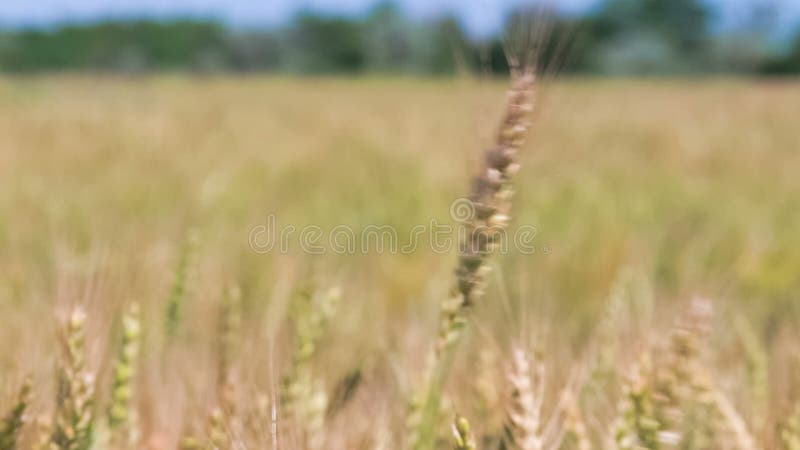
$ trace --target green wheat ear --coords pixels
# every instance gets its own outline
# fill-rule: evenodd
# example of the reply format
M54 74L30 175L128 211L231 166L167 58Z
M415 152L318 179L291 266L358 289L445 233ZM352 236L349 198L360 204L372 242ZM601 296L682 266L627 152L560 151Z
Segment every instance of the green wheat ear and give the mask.
M237 358L240 345L240 340L242 317L242 308L241 291L238 286L231 286L227 290L223 297L218 334L218 387L224 392L227 386L233 383L234 362Z
M792 414L785 420L780 429L780 439L784 450L800 450L800 406L798 406Z
M656 450L661 448L661 442L659 435L662 430L662 424L657 420L653 397L654 393L650 378L652 370L649 358L645 355L633 368L623 387L624 391L624 400L621 404L620 415L615 424L613 433L617 448L621 450L646 448Z
M122 319L123 331L122 343L116 364L113 371L111 402L108 411L108 423L114 442L130 443L136 434L134 428L134 413L131 403L134 387L134 381L137 371L141 337L141 326L140 309L138 303L132 303Z
M454 443L453 450L476 450L476 444L470 428L470 425L467 419L461 416L457 416L454 421L452 428L454 439Z
M324 448L324 436L325 414L328 407L328 397L322 385L312 372L312 361L321 338L330 319L333 315L341 298L341 290L337 287L314 293L304 292L299 295L294 303L290 316L294 330L294 345L291 368L283 380L281 398L284 407L304 430L307 446L310 450Z
M198 234L195 230L190 230L187 234L180 252L173 282L167 302L165 316L165 329L167 336L175 336L179 327L182 315L183 304L187 295L189 273L191 269L192 260L197 246Z
M178 444L178 448L181 450L206 450L210 447L202 443L199 439L192 437L183 437Z
M15 404L2 420L0 420L0 450L17 450L17 438L20 430L27 420L26 412L31 400L31 381L30 377L26 377L20 389Z

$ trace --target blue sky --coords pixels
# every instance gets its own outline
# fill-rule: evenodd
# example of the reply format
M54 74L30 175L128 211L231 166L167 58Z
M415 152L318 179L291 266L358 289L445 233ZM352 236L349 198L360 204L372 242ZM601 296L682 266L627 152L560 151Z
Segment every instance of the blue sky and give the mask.
M378 0L0 0L0 24L7 26L17 26L47 24L66 21L83 21L106 17L150 16L163 17L182 15L211 16L231 24L246 26L278 24L284 22L300 9L308 9L341 14L361 14ZM446 12L455 12L473 34L483 35L496 31L502 23L505 12L515 5L529 3L533 0L396 0L403 9L414 17L434 16ZM737 22L753 4L769 1L775 5L780 14L779 28L789 29L800 21L800 0L706 0L725 12L716 20L722 27ZM598 0L546 0L551 4L567 11L581 11L591 7Z

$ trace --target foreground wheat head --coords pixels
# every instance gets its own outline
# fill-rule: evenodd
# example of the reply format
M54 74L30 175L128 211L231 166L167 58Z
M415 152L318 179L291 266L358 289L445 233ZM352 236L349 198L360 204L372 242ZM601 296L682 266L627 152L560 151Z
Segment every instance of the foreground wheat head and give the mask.
M534 89L536 81L536 67L528 64L523 70L513 70L511 86L508 92L505 110L492 148L486 151L480 171L474 178L469 196L468 215L462 223L454 281L447 298L441 301L437 337L432 358L421 381L412 394L406 422L409 447L417 450L433 446L434 430L440 406L440 394L446 380L453 348L461 336L467 321L467 312L483 293L483 284L489 268L485 261L498 244L510 220L511 199L513 192L511 184L512 176L519 170L518 155L530 125L528 121L534 105Z
M534 107L535 67L527 67L523 70L513 72L505 110L493 147L486 152L480 172L475 176L469 198L472 211L463 224L463 231L458 249L458 260L455 272L455 281L446 300L441 304L439 331L436 349L439 354L457 341L466 320L466 310L475 303L482 294L484 279L489 269L485 259L493 252L510 220L511 198L513 194L511 183L512 176L519 170L518 155L530 125L528 121Z

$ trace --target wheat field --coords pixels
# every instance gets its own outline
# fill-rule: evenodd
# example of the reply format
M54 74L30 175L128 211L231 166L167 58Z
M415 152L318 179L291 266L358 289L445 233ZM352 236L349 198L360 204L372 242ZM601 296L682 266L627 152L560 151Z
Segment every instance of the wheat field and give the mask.
M800 131L800 83L735 79L681 80L546 80L538 86L533 125L519 151L508 230L535 229L525 253L512 248L481 261L484 292L463 315L456 342L445 351L434 351L457 262L455 246L439 249L427 233L412 242L415 227L453 223L452 202L467 195L503 116L506 80L379 78L302 78L164 75L140 78L54 75L0 80L0 449L401 449L405 448L508 449L800 449L800 315L796 297L800 289ZM292 234L285 249L254 246L254 233L272 219L277 227L362 230L370 226L391 227L405 251L334 251L324 238L311 252Z

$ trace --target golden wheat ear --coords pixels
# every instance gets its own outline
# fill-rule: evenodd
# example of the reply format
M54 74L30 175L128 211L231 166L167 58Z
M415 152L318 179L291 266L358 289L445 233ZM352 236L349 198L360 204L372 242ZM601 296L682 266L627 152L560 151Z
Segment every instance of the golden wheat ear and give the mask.
M565 421L564 430L565 434L563 447L579 450L592 450L592 444L584 418L580 403L572 391L566 390L563 395L563 399L565 414Z
M520 450L540 450L544 448L544 439L541 431L543 398L544 394L544 365L537 359L533 364L533 373L530 359L527 352L520 347L514 347L512 357L507 371L508 395L506 410L506 428L507 440L512 448Z
M62 450L89 450L92 442L94 423L95 377L87 368L85 341L85 325L87 318L85 311L79 308L74 310L68 319L61 334L62 352L62 362L59 369L54 429L51 441L53 449Z

